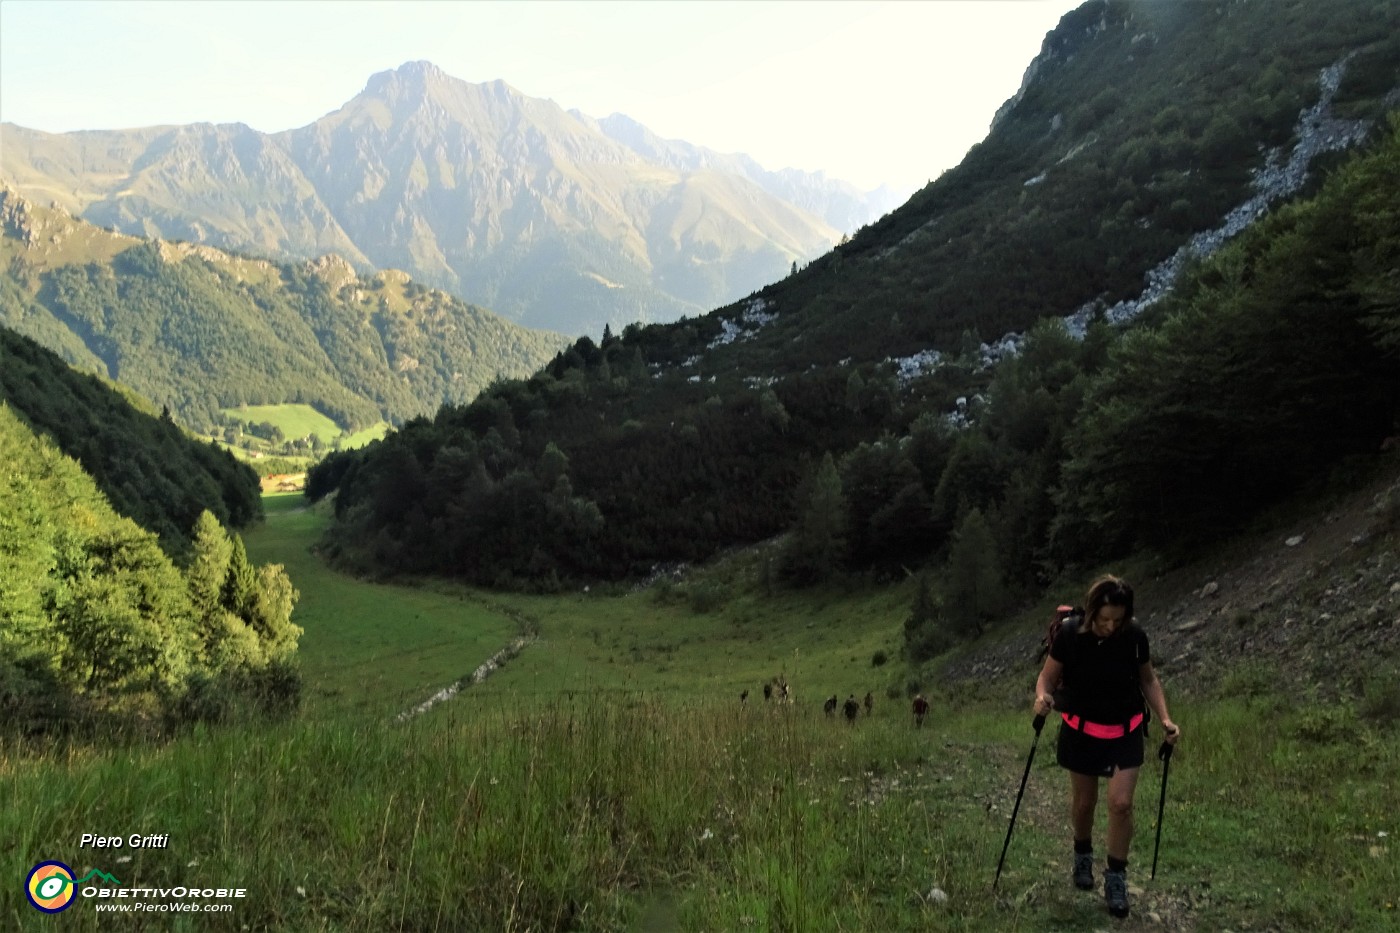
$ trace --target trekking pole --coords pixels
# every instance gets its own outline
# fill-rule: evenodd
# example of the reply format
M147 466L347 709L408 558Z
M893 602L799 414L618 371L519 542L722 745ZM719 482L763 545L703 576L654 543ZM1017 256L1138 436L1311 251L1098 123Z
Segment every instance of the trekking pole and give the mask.
M1171 743L1164 741L1159 749L1158 756L1163 763L1163 768L1159 806L1151 879L1155 880L1160 844L1169 766L1174 747Z
M1042 714L1034 717L1033 724L1035 736L1027 761L1014 807L1000 859L998 865L993 887L995 891L1002 870L1019 809L1024 793L1041 732L1047 716Z

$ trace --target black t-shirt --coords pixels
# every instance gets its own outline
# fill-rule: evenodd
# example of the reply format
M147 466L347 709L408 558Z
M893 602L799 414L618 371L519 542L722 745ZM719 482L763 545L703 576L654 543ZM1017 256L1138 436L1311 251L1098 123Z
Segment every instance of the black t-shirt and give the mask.
M1150 661L1149 643L1145 632L1134 622L1127 623L1111 636L1100 639L1076 620L1062 625L1049 654L1064 666L1061 687L1056 696L1056 708L1095 723L1108 724L1125 723L1133 716L1146 710L1141 690L1140 667Z

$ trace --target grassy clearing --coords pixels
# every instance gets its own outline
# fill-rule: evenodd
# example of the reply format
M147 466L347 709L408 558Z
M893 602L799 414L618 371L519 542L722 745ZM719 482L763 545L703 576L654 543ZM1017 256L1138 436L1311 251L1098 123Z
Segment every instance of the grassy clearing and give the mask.
M782 605L746 597L706 612L694 612L688 603L651 591L624 597L588 594L548 597L499 596L495 599L538 622L541 638L518 660L482 687L500 693L553 695L563 691L618 690L735 700L744 688L761 703L761 684L780 675L791 685L795 702L817 702L834 693L863 695L870 690L881 696L900 685L893 665L877 666L871 661L877 653L897 658L902 609L897 592L876 596L832 589L795 594Z
M323 442L329 443L342 434L341 428L332 420L311 406L303 404L282 404L278 405L248 405L220 410L225 416L246 422L261 423L266 422L278 427L286 438L302 438L317 434Z
M390 426L385 421L373 426L345 436L342 442L342 449L354 449L365 446L373 441L381 439L389 432Z
M1148 882L1161 766L1144 768L1133 861L1134 917L1111 922L1099 897L1069 886L1064 777L1053 762L1054 727L1043 735L997 895L990 888L1030 741L1029 690L986 691L991 701L939 695L926 728L913 729L905 703L878 691L874 713L851 724L821 714L822 696L900 684L895 664L872 666L872 652L891 649L907 596L839 591L760 600L741 560L716 572L728 595L719 605L681 591L529 598L367 585L327 573L307 550L324 518L295 496L268 499L268 523L247 540L254 560L284 562L304 595L298 611L310 705L299 722L203 731L166 744L130 743L99 749L0 744L0 873L20 880L39 859L60 858L81 873L100 867L130 885L244 886L249 893L226 915L98 915L87 898L55 922L28 907L17 882L0 888L0 924L8 928L251 930L1097 930L1391 930L1397 921L1400 739L1394 720L1265 692L1250 700L1173 699L1187 738L1173 761L1158 879ZM402 725L387 715L468 671L513 635L522 618L537 626L541 639L486 682ZM78 850L80 833L170 833L169 849ZM780 672L795 686L795 705L763 704L758 684ZM736 698L744 685L754 691L746 708Z
M316 434L324 444L331 444L340 439L342 448L347 449L362 447L375 440L383 438L391 428L385 421L349 434L331 419L307 404L289 404L275 405L248 405L220 410L224 415L244 422L269 423L280 429L285 438L304 438ZM255 442L257 438L247 438L248 443Z

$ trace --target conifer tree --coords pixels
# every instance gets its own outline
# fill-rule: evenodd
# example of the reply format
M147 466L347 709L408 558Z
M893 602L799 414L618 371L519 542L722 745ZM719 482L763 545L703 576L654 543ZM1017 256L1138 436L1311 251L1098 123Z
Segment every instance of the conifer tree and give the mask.
M233 545L227 533L212 513L205 509L197 518L194 529L193 554L186 576L192 602L203 620L210 621L224 605L225 587L233 554Z
M974 508L965 515L954 534L947 567L947 614L950 622L963 633L970 625L979 637L983 632L984 620L991 617L1002 605L1002 578L995 542L987 521L980 509Z
M831 453L827 452L811 481L806 499L785 551L784 565L787 576L802 582L815 582L839 570L845 556L847 503L843 494L840 476Z

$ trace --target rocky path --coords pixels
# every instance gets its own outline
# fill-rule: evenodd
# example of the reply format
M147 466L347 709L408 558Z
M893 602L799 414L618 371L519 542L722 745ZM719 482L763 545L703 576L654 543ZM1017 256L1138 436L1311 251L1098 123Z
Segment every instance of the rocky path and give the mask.
M535 635L521 635L512 640L509 644L491 656L469 675L442 689L420 704L398 714L395 719L401 722L426 712L437 704L451 699L464 689L480 683L515 657L528 645L534 641Z

